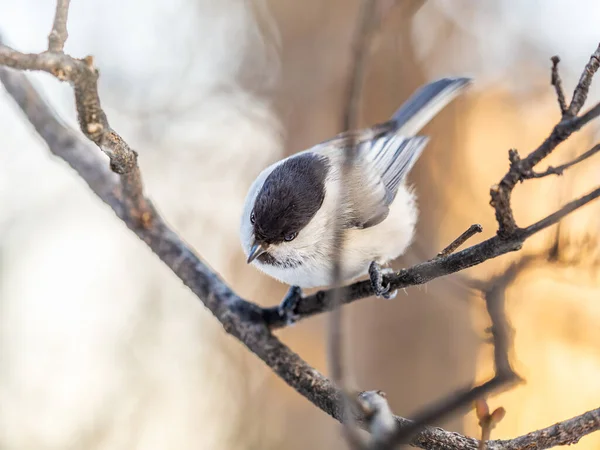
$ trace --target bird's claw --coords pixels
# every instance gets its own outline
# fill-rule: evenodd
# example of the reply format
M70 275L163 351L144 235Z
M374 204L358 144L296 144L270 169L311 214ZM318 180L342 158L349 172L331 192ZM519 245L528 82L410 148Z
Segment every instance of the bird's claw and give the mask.
M372 261L369 267L369 274L371 285L375 295L378 297L382 297L386 299L391 299L395 298L397 294L397 289L390 293L390 283L387 283L385 287L383 284L383 279L384 273L388 274L393 273L393 269L382 269L380 265L376 261Z
M297 307L299 303L302 298L302 291L300 287L296 286L291 286L282 301L278 307L278 315L287 323L285 324L289 326L295 323L300 317L296 312Z

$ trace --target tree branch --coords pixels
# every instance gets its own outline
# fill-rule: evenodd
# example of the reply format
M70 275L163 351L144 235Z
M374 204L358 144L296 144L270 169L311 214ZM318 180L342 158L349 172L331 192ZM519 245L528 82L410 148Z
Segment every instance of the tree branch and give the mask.
M539 221L520 231L520 233L523 237L525 239L542 230L550 226L559 222L563 218L574 211L594 200L600 196L600 188L597 188L584 196L565 205L561 209Z
M463 233L450 244L440 252L437 254L436 258L439 258L450 255L454 252L469 239L476 234L483 231L482 225L476 224L472 225Z
M564 171L572 166L577 164L592 156L600 151L600 144L597 144L589 150L584 153L578 157L571 161L562 165L555 167L549 166L545 171L540 173L532 171L530 174L524 175L524 178L541 178L550 175L562 175Z
M98 74L91 57L81 60L65 55L60 51L66 38L66 22L68 2L63 0L58 6L55 21L57 36L49 40L49 46L56 49L36 55L21 53L0 44L0 64L16 69L45 71L73 85L81 131L110 158L110 171L98 153L61 122L22 74L0 67L0 79L52 152L63 159L83 177L93 191L114 210L117 215L194 293L222 324L226 332L235 337L262 360L289 385L319 408L341 422L348 421L342 405L343 394L333 383L310 366L272 334L270 326L274 325L270 311L238 296L169 228L144 194L136 154L117 133L112 130L100 105L97 89ZM520 160L516 152L511 152L511 168L503 180L508 196L495 203L497 214L507 208L510 217L499 216L499 234L493 238L459 252L431 260L400 272L389 279L392 289L424 283L434 278L461 270L502 254L519 249L526 238L552 224L600 195L600 188L525 229L503 225L511 221L510 192L525 170L529 170L572 133L600 114L599 104L580 117L561 121L547 140L524 160ZM426 449L476 449L478 444L477 440L435 428L422 428L423 424L463 406L469 401L513 379L514 373L502 374L504 361L496 359L497 376L483 385L457 393L434 408L419 415L414 422L395 416L398 437L411 436L411 444ZM565 422L512 440L489 442L490 449L539 449L576 441L582 436L600 428L600 411L594 410ZM598 69L598 49L584 72L569 108L577 113L585 101L593 73ZM312 314L324 311L331 305L331 291L323 291L314 295L315 302L311 303L311 296L305 298L299 309L308 307ZM369 282L361 282L344 289L344 303L372 294ZM493 328L498 353L502 348L500 327ZM368 421L364 414L358 413L354 418L360 426L367 427ZM490 317L495 323L503 317L490 307Z
M592 120L600 116L600 103L593 107L585 113L577 118L566 121L567 125L573 126L575 130L578 130L589 123Z
M67 24L68 13L70 0L58 0L57 2L55 16L52 29L48 38L48 52L63 52L65 43L68 37Z
M529 433L520 437L508 440L500 440L490 441L488 444L488 450L542 450L558 446L575 444L583 437L595 431L600 430L600 408L586 412L571 419L560 422L546 428Z
M492 187L490 191L491 199L491 204L494 208L499 227L498 234L506 239L516 232L518 228L510 205L511 193L518 181L523 181L536 165L551 153L558 145L564 141L574 132L578 130L591 120L600 114L600 103L582 117L575 117L586 101L592 77L598 69L600 52L600 44L588 63L574 92L572 100L567 112L553 130L549 137L535 150L522 160L515 149L509 151L510 170L502 179L499 184Z
M595 52L591 56L589 61L584 69L582 74L573 94L571 103L568 110L568 116L573 117L577 115L586 102L589 90L594 76L600 66L600 44Z
M561 59L557 56L553 56L551 59L552 63L551 78L551 82L552 86L554 86L556 93L561 113L561 116L564 116L567 111L567 107L564 93L562 85L562 81L558 71L558 65Z
M81 131L101 149L110 159L113 171L119 174L125 174L135 170L137 163L137 155L116 132L111 129L104 111L102 110L97 88L98 72L93 65L93 58L89 56L83 59L77 59L62 53L45 52L40 54L27 54L21 53L5 45L0 45L0 64L19 70L37 70L44 71L53 75L60 80L69 82L74 88L76 105Z

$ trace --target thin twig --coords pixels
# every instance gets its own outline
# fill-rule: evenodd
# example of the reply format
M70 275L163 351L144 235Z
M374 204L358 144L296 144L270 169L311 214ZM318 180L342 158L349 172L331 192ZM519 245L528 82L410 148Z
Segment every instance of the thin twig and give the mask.
M568 109L568 115L572 117L576 116L584 105L588 95L589 89L591 85L593 77L600 66L600 44L591 56L586 66L574 91L571 103Z
M540 178L545 177L549 175L562 175L565 170L579 163L592 156L600 151L600 144L596 144L595 146L578 157L571 161L562 165L556 167L550 166L543 172L539 172L532 171L530 174L524 175L524 178Z
M479 444L479 450L487 450L487 442L490 438L492 429L501 421L505 414L505 409L502 407L497 408L491 414L486 399L480 399L475 402L475 410L481 430L481 436Z
M478 449L481 450L487 450L487 441L489 441L491 435L491 431L488 426L483 426L481 427L482 431L480 441Z
M346 146L339 187L339 194L338 205L332 231L334 235L333 243L331 284L333 288L332 310L329 316L328 337L328 358L332 379L344 393L349 392L343 360L344 356L343 345L343 318L341 305L343 264L342 257L345 237L342 224L344 200L348 191L346 182L357 152L357 144L351 132L349 140ZM352 54L347 91L346 104L343 110L342 121L342 131L350 131L358 128L359 109L365 69L373 31L376 0L363 0L353 42ZM350 411L353 407L352 402L345 394L343 400L347 418L344 422L344 433L347 441L351 448L363 448L362 440L356 429L356 424Z
M559 221L554 229L553 237L547 251L546 260L549 262L559 262L564 249L562 248L564 243L560 237L563 237L565 224L561 221ZM570 198L573 191L573 186L577 177L572 175L572 176L566 178L561 184L562 188L558 194L557 201L558 204L564 204L566 198ZM575 157L575 152L571 151L571 157Z
M567 125L572 126L574 131L576 131L580 129L591 121L597 118L600 114L600 103L599 103L577 118L572 119L566 122Z
M564 91L562 85L562 81L558 69L558 65L561 59L557 56L553 56L551 59L552 63L551 76L551 83L555 89L561 113L561 118L567 112L567 108Z
M587 194L565 205L559 210L552 214L520 231L520 235L525 239L542 230L556 223L569 214L585 205L599 197L600 197L600 188L597 188Z
M65 43L68 37L67 26L67 22L70 0L58 0L57 2L55 16L52 28L48 38L48 52L63 52Z
M455 251L469 239L476 234L481 232L484 230L480 224L473 224L464 232L450 244L440 252L437 254L436 258L440 258L451 254Z
M364 81L367 60L370 50L373 34L375 30L375 21L377 0L362 0L358 23L353 40L352 49L352 57L349 74L350 74L346 90L345 103L343 108L342 125L342 131L349 131L357 129L359 114L361 96L360 94ZM354 145L350 145L346 147L353 154L356 149ZM351 133L351 137L355 136Z

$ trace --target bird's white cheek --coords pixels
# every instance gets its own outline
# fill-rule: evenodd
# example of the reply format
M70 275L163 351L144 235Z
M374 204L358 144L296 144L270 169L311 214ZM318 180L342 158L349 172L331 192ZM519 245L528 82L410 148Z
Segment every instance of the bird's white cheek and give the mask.
M243 217L240 229L240 239L244 253L248 256L252 242L253 238L253 230L250 221L244 218Z
M293 241L288 243L284 243L280 246L286 249L287 252L291 254L292 253L299 255L306 252L310 250L314 243L306 234L299 234L297 238Z
M285 242L280 244L274 244L270 245L268 252L276 259L282 261L289 258L290 256L294 254L294 250L293 252Z

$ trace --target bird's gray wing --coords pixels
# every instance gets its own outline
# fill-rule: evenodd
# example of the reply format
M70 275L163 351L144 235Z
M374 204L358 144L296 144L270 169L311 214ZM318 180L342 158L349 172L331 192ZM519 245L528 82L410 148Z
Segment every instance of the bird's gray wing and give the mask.
M371 141L363 142L358 148L358 153L346 180L347 208L347 225L351 227L366 228L376 225L385 219L389 213L389 208L398 192L398 188L418 159L430 138L424 136L410 137L408 138L396 135L386 135Z
M415 136L433 117L462 92L469 85L471 80L467 78L444 78L428 84L418 90L395 112L390 121L372 127L368 129L341 134L326 143L342 150L353 142L357 145L358 151L352 168L348 176L347 185L348 205L346 222L349 227L367 228L376 225L385 219L389 212L389 207L396 196L399 186L417 161L428 141L426 136Z

